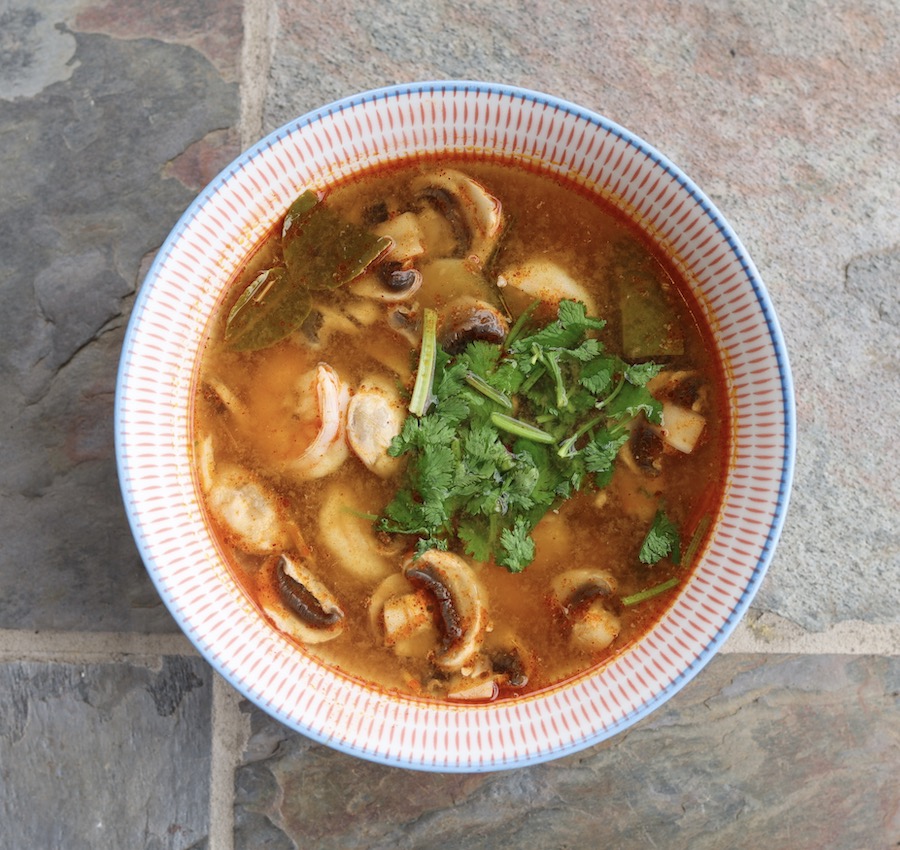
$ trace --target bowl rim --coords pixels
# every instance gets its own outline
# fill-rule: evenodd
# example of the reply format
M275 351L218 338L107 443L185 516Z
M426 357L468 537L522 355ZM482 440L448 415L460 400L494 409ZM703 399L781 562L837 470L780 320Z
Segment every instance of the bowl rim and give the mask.
M753 600L771 562L785 522L794 471L796 451L796 420L794 391L787 346L770 297L758 271L732 227L708 197L678 166L640 137L601 114L564 99L529 88L470 80L433 80L385 86L350 95L310 111L278 127L235 158L194 198L162 243L139 288L124 337L117 376L114 413L116 463L126 513L138 551L156 589L181 630L215 671L261 709L297 732L340 751L386 765L436 772L482 772L536 764L568 755L605 740L630 727L679 692L705 666L731 634ZM727 618L695 658L670 683L608 727L556 748L495 762L433 764L411 758L401 759L343 741L296 722L276 707L262 704L243 681L237 681L225 667L225 661L204 644L192 627L188 616L161 581L155 557L141 534L137 508L128 496L124 472L127 467L123 406L127 361L164 260L197 215L244 165L287 136L331 116L374 101L411 95L461 93L494 94L553 108L608 132L641 152L671 176L694 199L737 257L763 315L777 363L781 390L784 444L777 500L764 544L751 576Z

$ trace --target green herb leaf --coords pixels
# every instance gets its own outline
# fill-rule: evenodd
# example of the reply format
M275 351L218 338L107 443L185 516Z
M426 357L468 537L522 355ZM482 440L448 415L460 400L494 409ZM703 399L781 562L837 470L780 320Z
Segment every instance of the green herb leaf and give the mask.
M623 373L627 381L633 385L643 387L650 380L662 371L663 365L650 362L644 362L627 366Z
M496 561L513 573L521 572L535 557L535 544L530 535L531 527L525 519L518 518L512 528L504 528L501 533L500 540L502 552Z
M484 519L466 516L460 520L457 531L458 536L465 546L465 550L475 561L483 563L490 560L492 553L492 543L489 532L489 525Z
M311 309L311 299L308 291L293 284L282 266L263 271L249 284L230 311L225 324L225 342L234 350L248 351L266 348L280 341L291 333L304 321Z
M297 329L311 312L311 290L332 289L355 278L391 248L392 242L388 237L378 237L342 219L324 206L316 193L310 190L300 194L286 213L282 229L282 248L285 264L264 271L246 287L226 319L225 342L234 350L258 350L275 344Z
M500 346L483 341L477 340L468 345L465 351L465 357L468 363L469 371L482 378L486 378L496 367L500 356Z
M297 197L287 210L282 225L282 240L289 239L296 234L311 212L320 203L320 197L314 190L306 190Z
M624 382L616 396L607 403L604 409L608 416L621 420L630 420L643 413L649 421L661 425L662 417L662 404L650 394L647 388Z
M605 428L597 431L585 447L584 456L586 471L598 474L605 474L611 471L620 448L627 442L630 435L627 430L613 432Z
M621 362L618 358L602 356L598 357L587 363L582 367L579 378L580 384L596 396L603 396L611 390L615 373L619 371Z
M389 237L378 236L342 218L330 210L312 192L306 192L297 199L288 214L283 234L283 253L288 273L298 284L312 290L333 289L352 281L391 248L393 243Z
M658 510L640 549L639 558L641 562L649 565L656 564L665 557L669 556L673 563L678 564L680 560L680 539L678 529L668 518L663 510Z
M604 487L610 482L618 452L630 434L627 424L637 415L655 416L659 406L643 385L656 367L642 364L634 369L618 357L605 354L601 342L590 334L605 326L601 320L588 317L583 304L563 301L556 320L525 335L525 321L518 323L519 337L505 347L477 341L453 357L436 344L433 356L421 357L413 396L421 401L419 386L431 386L428 405L410 407L417 415L409 417L390 447L391 455L407 457L404 485L385 510L377 526L384 530L418 535L420 541L440 541L445 548L464 552L479 561L492 561L517 573L534 559L533 529L545 514L585 487Z

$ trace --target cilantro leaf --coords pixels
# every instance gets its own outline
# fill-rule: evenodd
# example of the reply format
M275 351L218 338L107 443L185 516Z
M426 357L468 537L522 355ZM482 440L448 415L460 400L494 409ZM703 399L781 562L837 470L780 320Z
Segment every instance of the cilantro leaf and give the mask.
M621 447L628 440L630 435L627 430L612 432L605 428L597 431L585 447L584 452L585 466L588 472L597 473L605 473L611 469Z
M590 334L604 328L604 321L587 316L583 303L562 301L556 319L526 334L524 321L518 324L519 333L507 347L478 341L453 356L439 348L435 351L431 402L421 416L409 416L389 449L392 455L407 458L404 484L381 514L379 529L418 536L417 552L433 546L463 552L480 562L493 562L517 573L534 559L535 545L530 533L546 513L586 487L604 488L611 480L620 448L630 438L628 424L639 415L659 423L662 407L644 386L661 368L653 363L629 364L614 354L607 354L600 340ZM679 541L668 542L668 530L659 519L642 549L643 557L665 557Z
M581 301L563 300L559 302L557 319L529 336L520 336L511 347L516 352L526 351L535 345L545 348L573 348L579 345L587 330L602 330L605 326L605 321L586 316L586 307Z
M652 524L642 544L639 554L640 562L650 565L655 564L668 555L674 564L680 563L680 536L677 528L668 518L663 510L658 510Z
M626 367L623 374L628 382L636 386L645 386L648 381L655 377L663 370L663 365L651 362L645 362L643 363L631 364Z
M480 340L477 340L468 345L461 357L467 361L469 369L481 378L485 378L497 365L500 355L500 350L499 346Z
M533 539L530 535L531 527L525 518L518 518L512 528L504 528L501 533L500 540L502 552L496 561L514 573L521 572L535 557L535 544Z
M662 416L662 404L652 396L646 388L625 382L621 387L615 398L611 400L605 408L606 414L621 421L630 420L643 413L648 420L656 424L661 424Z
M602 396L610 390L613 382L613 378L618 366L618 359L611 357L598 357L585 364L581 370L579 378L580 384L596 396Z
M601 330L607 325L604 320L587 316L586 307L583 302L571 300L563 300L559 302L558 313L558 321L567 328L577 327L583 331L591 329Z
M525 379L525 375L515 361L508 360L504 360L498 367L496 371L488 378L490 384L496 389L510 396L516 394L520 389Z
M565 351L566 355L581 362L587 363L593 360L602 353L603 347L599 340L593 338L589 338L576 347Z
M460 519L457 531L459 537L465 547L465 551L475 560L479 562L486 562L490 560L491 554L491 542L488 523L482 518L467 517Z

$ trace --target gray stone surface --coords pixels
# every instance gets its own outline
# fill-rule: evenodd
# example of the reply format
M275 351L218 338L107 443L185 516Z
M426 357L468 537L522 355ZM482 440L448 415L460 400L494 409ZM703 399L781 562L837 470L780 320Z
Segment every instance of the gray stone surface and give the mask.
M900 13L894 0L818 0L797 4L695 0L674 4L660 0L641 4L561 5L549 2L395 2L388 6L341 0L300 16L290 0L278 0L270 89L263 113L267 131L332 99L391 83L435 79L480 79L544 90L605 114L652 143L694 178L724 213L750 251L772 295L787 339L797 391L799 446L793 499L782 543L755 605L817 631L851 618L881 624L900 622L900 531L900 454L894 449L891 423L900 418L900 327L896 320L897 254L900 249L900 187L896 157L900 107L897 97Z
M114 458L112 416L116 372L124 328L143 267L200 187L234 152L232 129L239 115L236 85L224 81L207 59L192 47L144 38L118 39L73 31L74 4L13 2L3 12L3 38L10 47L0 66L0 283L0 307L5 331L0 338L0 396L5 422L0 467L0 627L160 631L176 628L153 590L134 547L118 491Z
M166 657L152 665L9 662L0 664L0 847L5 850L133 848L152 850L199 850L206 847L209 824L211 673L197 658Z
M618 737L576 755L544 765L487 775L423 774L361 762L294 735L256 710L251 711L252 733L237 778L235 850L317 848L473 850L511 846L522 848L647 847L693 850L765 846L801 850L886 850L900 841L897 789L900 785L900 662L876 658L735 656L722 656L662 709Z
M900 648L890 644L900 620L900 458L894 446L900 391L900 175L898 171L900 12L893 0L817 0L783 5L772 0L653 0L639 5L461 0L304 3L275 0L6 0L0 7L0 403L4 423L0 443L0 850L43 848L392 848L665 848L782 847L800 850L884 850L900 846ZM166 643L175 627L145 575L125 520L115 474L111 412L120 344L136 291L156 249L194 196L237 152L237 138L248 139L335 98L386 84L436 78L484 79L545 90L602 112L650 141L693 176L734 225L767 281L787 338L797 384L799 447L794 496L782 543L755 605L749 644L806 654L718 656L683 692L626 734L558 762L494 775L432 775L386 768L333 752L283 728L218 683L214 718L212 673L203 662ZM862 645L885 655L852 657Z

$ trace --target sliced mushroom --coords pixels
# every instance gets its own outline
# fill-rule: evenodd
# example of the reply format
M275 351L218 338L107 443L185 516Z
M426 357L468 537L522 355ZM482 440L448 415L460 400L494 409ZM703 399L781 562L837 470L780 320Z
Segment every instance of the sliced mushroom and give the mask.
M206 497L207 509L228 537L230 543L240 550L250 554L267 554L284 549L291 542L290 525L282 505L272 492L254 473L234 463L216 463L211 436L207 436L199 446L197 459L201 485Z
M403 264L408 264L422 256L426 252L421 224L417 215L412 212L407 212L392 216L371 228L377 236L389 236L394 243L386 256L387 261Z
M498 310L486 302L472 298L460 298L450 303L439 318L438 339L443 348L450 354L459 354L470 343L478 340L498 344L502 343L509 330L508 321Z
M285 464L283 472L299 479L310 479L324 477L337 469L347 458L349 451L345 436L346 415L350 399L350 389L340 378L335 370L327 364L321 362L314 371L301 378L300 387L301 408L297 412L299 419L318 422L318 429L313 440L299 456Z
M391 574L382 581L370 597L368 612L372 632L400 657L425 658L439 640L439 634L435 621L432 601L427 591L415 589L402 572Z
M647 384L648 388L653 395L662 402L662 426L655 429L660 438L669 446L682 453L688 454L692 452L699 442L706 425L706 419L702 412L706 405L706 388L696 373L687 371L665 371L658 375Z
M387 454L392 441L400 432L406 417L406 410L396 385L381 376L374 375L364 379L349 404L347 415L347 438L351 448L367 468L384 479L394 474L402 460Z
M447 699L471 702L472 701L491 701L497 697L499 690L495 677L486 675L474 679L470 677L463 677L457 682L452 683L447 692Z
M526 686L532 674L534 659L519 641L508 634L501 638L492 633L487 638L481 652L461 672L452 675L447 685L447 695L449 699L470 701L493 700L499 695L501 689L518 689Z
M645 421L639 421L634 425L629 442L629 451L637 469L646 474L654 477L660 474L664 448L663 441L656 429Z
M389 308L387 315L388 326L395 332L401 336L414 347L418 347L422 337L421 327L422 317L420 311L405 305L397 305Z
M354 283L352 288L355 295L385 302L398 302L409 301L418 292L422 285L423 277L421 272L413 268L405 268L389 263L384 263L372 272L359 277Z
M362 515L368 506L363 503L359 491L349 484L335 481L325 493L319 515L319 539L343 569L360 580L373 582L389 574L394 568L390 558L397 554L385 546L376 534L371 521Z
M553 261L545 258L537 257L503 269L497 283L502 288L504 299L516 316L537 299L555 309L561 300L575 300L584 303L589 315L596 315L596 304L586 288L575 280L564 268Z
M570 625L570 640L574 647L589 651L600 651L611 645L621 630L621 623L613 608L617 586L616 579L607 571L587 569L573 569L558 575L552 583L553 596Z
M300 559L283 555L263 573L267 586L261 589L264 611L280 630L307 644L320 643L334 639L342 633L345 623L345 613L334 595Z
M528 668L522 655L515 647L513 649L499 652L491 655L491 661L495 672L504 678L509 687L517 688L524 687L529 681Z
M694 411L669 402L663 402L662 420L663 424L659 431L660 436L665 443L680 452L687 454L691 453L698 443L706 424L706 418Z
M571 632L571 640L573 645L588 651L600 651L609 647L618 636L621 630L621 621L617 614L604 605L600 604L595 604L586 610L582 617L572 623Z
M554 579L551 586L557 602L567 615L575 613L586 604L591 604L596 598L610 598L615 594L618 584L614 576L606 571L587 568L569 570L558 575Z
M495 699L499 692L499 678L494 672L490 661L483 653L479 653L465 668L458 672L451 674L445 684L446 695L448 699L471 702L476 700L481 701L489 701Z
M433 627L433 618L428 594L423 591L395 595L386 600L382 609L382 620L384 632L384 641L387 646L396 646L402 655L408 652L411 639L425 632L430 632Z
M652 519L659 507L659 497L662 491L663 476L649 477L640 471L630 453L630 449L626 444L620 456L625 463L617 468L609 488L611 502L618 504L626 515L648 522Z
M699 373L692 370L663 370L646 384L648 389L659 401L669 401L682 407L702 414L708 405L708 387Z
M405 576L414 587L427 590L437 605L440 623L441 643L433 657L435 665L445 671L459 671L472 661L480 650L488 624L483 591L471 567L458 555L438 550L429 550L405 567Z
M418 297L423 306L431 306L439 309L444 304L458 299L469 298L489 301L497 296L497 289L495 283L488 280L480 266L466 259L450 258L437 258L421 264L420 268L423 278L422 286Z
M476 258L481 265L485 265L495 250L503 229L503 216L501 202L489 193L484 186L461 172L450 169L426 173L412 181L411 188L419 204L436 211L452 230L452 250L449 256ZM431 256L440 256L433 247L435 240L433 236L429 245L426 229L426 244ZM427 229L429 223L424 215L420 220Z
M507 628L500 632L492 632L486 640L483 652L489 661L491 671L498 684L511 688L523 688L532 676L535 662L534 656L527 648L519 636Z

